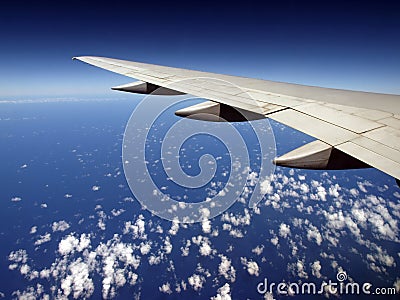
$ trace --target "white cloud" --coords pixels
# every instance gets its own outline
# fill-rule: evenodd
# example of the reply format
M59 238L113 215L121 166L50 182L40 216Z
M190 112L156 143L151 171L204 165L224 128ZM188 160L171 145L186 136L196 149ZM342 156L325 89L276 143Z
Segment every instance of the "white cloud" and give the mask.
M215 297L211 297L211 300L231 300L230 287L228 283L225 283L222 287L217 290L217 294Z
M263 194L272 194L273 192L273 188L271 184L271 178L269 178L262 181L261 180L260 187L260 192Z
M196 291L199 291L201 288L202 290L203 284L204 284L206 280L205 277L198 274L194 274L188 278L188 282L191 287Z
M209 219L208 218L210 215L210 210L208 208L204 207L200 209L200 214L203 220Z
M276 246L277 244L278 246L279 240L279 239L276 235L275 237L270 239L271 243Z
M253 249L252 248L252 252L258 255L261 255L264 249L264 245L260 245L258 246Z
M11 198L11 201L14 202L18 202L22 200L22 198L20 197L15 197Z
M371 261L375 264L375 263L379 263L384 266L388 267L392 267L396 266L395 259L384 250L383 251L382 247L375 244L372 244L370 249L375 251L375 253L371 253L367 254L367 259Z
M298 175L298 179L301 181L305 180L306 178L306 176L304 175Z
M242 257L241 258L241 263L248 268L247 269L247 270L250 275L259 276L259 268L257 262L249 260L246 259L248 258Z
M357 189L353 188L352 187L349 191L350 194L354 197L358 197L359 193L359 191Z
M351 211L351 212L353 216L356 220L357 221L362 224L365 224L367 220L367 216L365 211L362 209L360 209L353 207Z
M131 221L125 222L125 226L123 230L124 235L125 234L132 233L134 239L135 238L146 239L147 237L147 235L145 233L145 226L144 217L141 215L139 215L138 218L134 224L133 225Z
M203 256L207 256L211 254L212 252L212 248L211 248L209 239L206 237L201 236L199 235L200 236L195 237L197 236L192 237L192 243L199 246L199 253ZM189 250L190 243L189 239L186 243L186 244L185 248L181 248L181 250L185 255Z
M196 236L198 237L194 236L192 238L192 243L197 244L195 245L200 245L201 242L203 238L201 235Z
M140 251L142 255L146 255L150 252L151 248L151 246L150 242L143 243L143 241L140 245Z
M250 225L251 220L251 216L249 211L246 207L244 210L244 215L238 214L229 213L227 212L222 215L221 220L224 222L228 222L235 226L246 226Z
M117 289L123 285L134 285L143 282L135 272L141 263L140 255L144 255L142 262L149 265L157 265L175 257L165 254L172 253L172 244L169 235L176 235L176 246L181 249L182 256L188 256L191 247L198 248L189 256L209 261L205 256L210 256L214 263L209 271L199 267L187 281L174 277L174 262L167 267L169 273L155 288L156 293L169 291L178 293L188 285L196 291L200 291L211 274L220 276L211 280L214 287L220 287L214 299L229 299L231 285L236 279L236 271L230 258L225 255L233 249L241 256L248 256L240 246L240 242L248 243L251 217L263 218L269 209L276 209L275 214L282 214L276 220L281 220L274 229L264 231L266 244L254 244L250 254L254 253L252 258L264 262L268 259L261 256L270 256L264 251L268 246L268 241L279 248L279 240L287 239L290 250L275 254L283 259L298 258L286 266L299 281L311 274L316 278L323 278L320 258L325 264L335 260L331 267L338 269L338 265L343 263L349 258L344 251L337 257L319 252L305 251L310 241L318 246L330 242L329 247L340 245L349 238L355 241L346 251L358 254L357 258L365 262L365 268L380 273L380 277L395 270L398 253L384 243L378 243L380 239L399 241L399 232L400 204L395 203L395 198L388 192L387 199L381 195L367 195L358 189L340 188L332 175L321 175L321 179L306 185L305 179L293 171L294 177L287 176L287 170L284 174L275 174L268 184L270 192L264 205L272 205L268 209L261 207L260 216L255 216L243 207L244 213L229 214L225 213L221 216L221 220L215 219L211 222L207 219L203 219L200 229L205 235L186 239L192 226L173 221L170 228L163 229L159 223L152 218L145 222L144 217L140 216L122 224L122 229L125 236L117 234L110 240L104 240L104 233L94 228L93 237L103 238L102 242L95 248L91 242L91 235L86 235L81 245L81 237L76 234L65 235L59 243L56 260L49 266L41 270L35 270L36 265L29 263L27 256L10 253L10 262L9 269L23 274L27 280L37 279L55 282L53 297L65 298L64 292L69 292L69 297L74 298L74 283L77 295L83 292L80 283L86 279L91 279L95 273L100 273L104 297L110 298L116 295ZM233 239L228 245L211 244L213 234L222 228L235 237L243 237L242 241ZM260 274L260 262L252 261L242 257L241 261L248 273L254 277ZM87 268L88 272L82 269L83 278L76 277L70 269L78 262L82 263L81 268ZM106 220L111 228L120 223L100 212L100 218ZM61 221L48 224L55 231L61 231L66 222ZM34 290L28 289L21 294L37 296L38 292L35 281ZM309 219L294 218L299 211L310 214ZM326 199L327 194L337 199L325 203L309 201ZM110 216L117 216L121 210L112 209ZM36 233L39 229L33 225L31 232ZM95 213L102 211L102 206L98 205ZM80 220L88 220L87 216L80 216ZM147 240L146 227L151 233ZM400 288L400 278L395 282ZM219 260L212 257L218 253ZM374 186L370 191L380 188ZM308 196L311 189L313 197ZM63 282L63 288L59 285Z
M118 217L120 215L125 212L125 209L121 209L123 208L116 210L118 209L113 208L115 209L112 209L111 213L114 217Z
M148 259L149 265L156 265L160 264L161 260L161 256L150 255Z
M360 190L361 191L364 193L367 193L368 192L365 186L365 183L361 182L357 182L358 187Z
M322 201L326 201L326 197L327 193L324 187L322 186L318 186L317 189L317 193L319 197Z
M9 261L15 262L17 263L21 263L23 264L27 262L28 258L28 257L27 253L25 249L19 249L19 250L11 252L8 257Z
M218 267L218 271L220 275L224 276L225 279L230 281L233 282L236 280L236 271L234 267L232 265L230 259L225 256L221 254L220 253L221 262Z
M170 254L172 252L172 248L173 248L171 241L170 243L170 239L168 236L165 238L164 245L163 250L164 250L166 254Z
M93 293L94 289L94 285L92 280L89 276L89 266L79 258L77 260L71 263L68 267L68 274L65 278L61 280L61 288L63 291L65 296L67 297L71 295L71 292L74 299L83 298L89 298Z
M172 292L171 287L169 282L168 282L164 284L160 287L159 288L160 291L167 294L172 294Z
M232 225L227 223L223 223L222 225L222 229L226 231L230 231L232 229Z
M40 271L40 278L49 278L50 276L50 269L44 269Z
M321 276L322 276L320 272L322 267L321 266L320 261L317 260L316 262L315 260L311 266L313 276L315 276L317 278L321 278Z
M27 275L29 273L30 269L29 265L25 264L23 264L20 268L20 273L23 275Z
M207 241L203 240L201 245L199 249L199 253L203 256L207 256L211 254L212 253L212 249L210 245L208 239Z
M69 234L60 241L58 253L62 255L61 259L59 258L54 261L49 268L45 268L37 271L32 269L28 264L28 257L25 250L20 250L10 253L9 260L14 263L10 265L9 269L19 269L28 280L32 280L39 277L48 280L55 278L60 285L58 288L58 298L70 297L71 298L88 298L92 294L94 287L90 274L96 271L102 271L102 276L103 294L104 298L111 298L115 296L116 289L128 283L134 285L138 279L138 275L132 272L132 268L137 269L140 264L140 257L133 255L134 250L132 245L120 242L120 238L117 234L110 240L105 243L100 243L94 251L90 251L90 234L83 234L76 236L73 234ZM28 289L20 295L32 294L30 289ZM35 295L38 296L38 290L34 289Z
M281 223L279 229L279 235L284 238L287 238L291 233L290 229L290 225L284 224L286 223Z
M170 230L167 232L172 235L176 235L178 233L179 227L179 220L176 218L172 220L172 224Z
M50 241L51 239L51 234L49 233L45 233L47 234L41 235L39 239L35 241L34 245L36 245L37 246Z
M320 246L322 242L322 237L317 227L311 224L308 226L307 233L307 239L310 241L314 239L318 246Z
M329 190L329 195L335 197L335 198L339 197L339 192L341 189L341 188L337 183L335 184L330 186L328 192Z
M303 183L300 185L300 189L303 194L308 194L309 192L309 188L308 184L304 183Z
M242 232L238 229L232 229L231 231L230 229L229 235L230 235L236 238L243 238L244 236Z
M89 247L90 245L90 235L82 234L81 235L79 239L77 238L72 234L68 235L68 236L61 240L58 246L58 250L61 255L67 255L74 252L75 250L79 252L80 252Z
M104 260L103 272L104 276L102 282L103 286L102 290L103 298L107 298L108 296L113 297L114 293L112 289L110 294L111 285L113 284L115 269L114 271L115 257L113 256L106 256Z
M93 187L92 185L92 191L96 191L100 190L100 186L98 186L94 185Z
M308 276L304 269L304 262L299 260L298 260L296 264L297 270L297 276L301 278L308 278Z
M264 299L267 300L276 300L273 295L272 293L268 292L267 291L264 295Z
M97 226L99 229L104 231L106 229L105 218L106 220L106 215L104 211L98 211L97 213L99 217L98 221Z
M128 274L128 278L130 278L130 282L129 280L130 285L132 285L132 286L136 284L137 282L138 276L137 274L130 271Z
M57 231L61 231L62 232L70 228L70 226L66 221L62 220L58 222L53 222L52 227L53 232Z
M211 224L210 220L203 220L201 224L202 226L202 231L205 233L210 233L211 231Z
M185 247L182 247L180 248L182 253L182 256L187 256L189 255L190 245L191 247L191 242L190 240L186 240L186 242Z
M119 235L114 235L113 239L106 242L106 244L102 243L96 248L96 252L95 254L101 257L103 266L102 268L103 274L102 288L103 298L110 298L115 297L116 289L122 286L127 282L128 282L132 285L136 284L137 278L137 274L132 272L132 268L137 269L140 264L140 257L133 255L134 250L132 245L121 242ZM119 267L123 265L123 269Z
M395 283L394 281L393 285L395 288L397 293L400 293L400 278L398 277L397 276Z

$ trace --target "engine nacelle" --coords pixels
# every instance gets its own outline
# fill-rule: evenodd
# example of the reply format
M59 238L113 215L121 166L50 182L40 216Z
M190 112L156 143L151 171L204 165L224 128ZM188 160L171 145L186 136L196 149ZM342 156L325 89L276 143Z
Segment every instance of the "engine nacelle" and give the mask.
M199 120L217 122L238 122L256 120L265 118L265 115L259 114L241 109L232 107L228 105L223 104L211 101L207 101L205 102L181 109L175 112L175 115L182 117Z
M175 90L174 90L159 86L151 83L139 81L138 81L131 83L114 87L112 87L112 91L113 90L142 94L165 95L181 95L186 94Z
M334 147L319 140L316 140L293 150L273 160L275 165L280 166L304 169L331 170L358 169L370 167L369 165L335 148Z

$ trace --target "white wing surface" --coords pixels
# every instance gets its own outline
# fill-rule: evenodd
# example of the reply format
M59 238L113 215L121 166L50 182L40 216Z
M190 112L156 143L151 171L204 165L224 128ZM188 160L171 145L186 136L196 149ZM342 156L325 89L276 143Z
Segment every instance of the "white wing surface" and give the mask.
M400 180L400 95L383 94L315 87L211 73L100 57L82 56L74 58L95 66L139 80L139 82L112 88L118 90L139 93L155 93L167 95L188 93L211 101L179 111L175 114L186 117L204 112L216 115L216 120L224 120L240 121L236 111L244 115L248 119L267 117L294 128L318 139L275 159L277 165L292 167L314 169L346 169L366 167L374 167Z

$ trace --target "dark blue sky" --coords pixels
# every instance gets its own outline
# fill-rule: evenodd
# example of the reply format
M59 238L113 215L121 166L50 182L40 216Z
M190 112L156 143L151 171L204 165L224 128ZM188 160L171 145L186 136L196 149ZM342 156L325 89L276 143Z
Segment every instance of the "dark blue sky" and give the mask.
M396 1L331 1L308 2L300 1L279 1L262 4L250 1L218 3L201 1L178 5L168 1L161 3L146 1L128 4L120 1L89 3L69 1L64 4L41 1L29 4L19 1L2 4L0 11L0 66L0 99L11 97L85 95L120 95L108 90L111 86L129 82L128 78L92 68L82 63L70 60L73 55L98 55L238 75L314 85L400 94L400 3Z

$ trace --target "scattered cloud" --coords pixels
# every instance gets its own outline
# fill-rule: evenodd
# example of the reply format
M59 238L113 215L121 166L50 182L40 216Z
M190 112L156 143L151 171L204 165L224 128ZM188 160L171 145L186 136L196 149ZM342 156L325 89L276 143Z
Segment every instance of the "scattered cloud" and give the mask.
M231 281L231 282L235 282L236 278L236 271L234 267L232 265L231 260L227 259L229 258L221 254L220 255L221 261L218 267L219 276L220 275L224 276L225 279Z
M95 229L89 233L68 233L73 221L60 220L46 225L32 226L29 233L34 234L44 228L51 228L53 232L64 232L65 236L59 240L55 261L46 267L39 270L28 256L27 251L20 249L9 254L9 269L14 270L36 284L21 291L15 291L14 296L44 298L46 285L39 285L40 280L54 282L49 298L87 298L93 295L95 287L94 275L101 276L100 287L103 298L114 298L122 286L140 284L143 280L140 265L145 263L152 268L165 267L167 274L157 286L155 291L169 295L184 291L189 288L199 292L212 281L214 299L232 299L231 290L235 291L237 268L243 268L251 276L263 276L262 270L267 262L275 267L287 270L297 279L306 279L310 276L320 279L330 278L332 270L339 271L347 262L346 249L335 255L335 247L339 247L343 241L354 240L350 251L360 256L367 272L388 276L389 283L400 290L400 279L390 275L397 270L398 253L380 241L399 242L399 232L400 206L395 195L387 198L371 192L377 188L362 179L352 187L341 186L331 175L321 174L320 178L309 173L305 175L296 169L288 173L277 173L261 181L262 188L266 195L259 205L258 211L249 210L246 205L249 191L244 192L243 201L236 203L234 208L222 214L220 218L208 219L210 212L205 209L201 210L202 222L197 225L186 225L174 220L170 223L157 222L150 218L145 220L144 213L128 218L128 213L123 214L126 208L111 209L96 204L95 212L91 215ZM200 263L195 271L182 277L175 267L175 253L185 261L195 256ZM41 235L32 236L34 245L38 246L60 236L46 232ZM261 232L259 241L252 234L254 225L264 218L269 225ZM106 221L108 229L119 223L120 233L107 240ZM250 172L249 183L255 183L258 177L257 172ZM121 198L121 206L136 201L129 197ZM229 242L222 245L215 237L219 234ZM321 251L312 252L308 251L313 246ZM285 251L271 251L271 248L285 249ZM249 236L255 239L246 246ZM12 201L17 202L22 198L14 197ZM79 216L80 221L91 217ZM275 262L283 261L282 267ZM73 195L65 194L66 199ZM239 254L240 261L234 256ZM325 249L326 244L331 252Z
M260 270L258 265L257 262L250 260L249 260L245 257L241 257L241 263L246 267L249 274L255 276L259 276L259 274Z
M217 290L217 295L213 297L211 297L211 300L231 300L232 298L231 299L230 289L230 285L227 283L224 284L224 285Z
M198 274L194 274L188 278L188 282L191 287L196 291L198 291L202 289L204 284L206 280L204 276Z
M50 233L46 233L46 234L40 236L40 238L35 241L34 245L36 245L37 246L50 241L51 239L51 235Z
M279 235L283 238L287 238L291 233L290 229L290 225L284 224L286 223L281 223L279 229Z
M169 282L168 282L164 284L160 287L159 288L160 291L167 294L172 294L172 292L171 287Z
M322 267L320 261L316 260L318 261L314 261L311 266L312 274L317 278L321 278L321 272L320 272Z
M52 227L53 232L60 231L62 232L70 228L69 222L68 224L66 221L62 220L61 221L55 222L53 222Z

